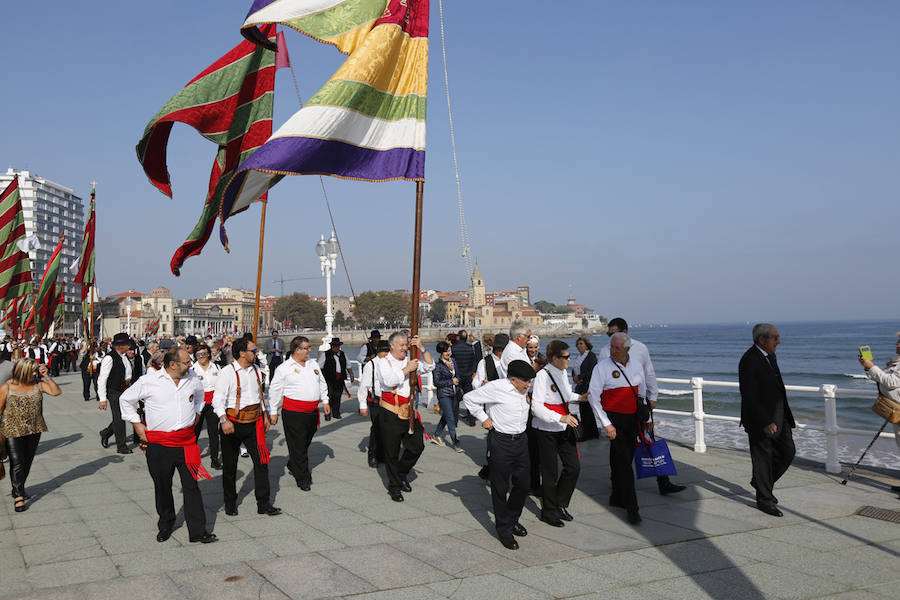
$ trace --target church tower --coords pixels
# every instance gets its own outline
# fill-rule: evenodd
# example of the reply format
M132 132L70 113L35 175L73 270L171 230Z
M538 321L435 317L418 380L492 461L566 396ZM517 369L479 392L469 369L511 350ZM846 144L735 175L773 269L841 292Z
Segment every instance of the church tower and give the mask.
M478 264L476 263L470 279L470 306L477 309L480 308L486 304L486 296L483 278Z

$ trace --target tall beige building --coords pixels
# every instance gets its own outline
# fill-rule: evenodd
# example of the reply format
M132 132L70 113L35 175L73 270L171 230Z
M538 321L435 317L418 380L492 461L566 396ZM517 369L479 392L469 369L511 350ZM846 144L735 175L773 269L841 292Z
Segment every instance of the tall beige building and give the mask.
M486 295L484 281L478 264L476 263L470 279L470 306L473 308L478 309L486 304Z

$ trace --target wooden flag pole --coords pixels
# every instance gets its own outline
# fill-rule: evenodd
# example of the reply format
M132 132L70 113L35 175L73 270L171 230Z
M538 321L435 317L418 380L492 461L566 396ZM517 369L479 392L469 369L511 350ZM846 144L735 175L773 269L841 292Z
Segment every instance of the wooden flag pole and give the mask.
M90 302L90 314L89 337L89 347L93 344L94 324L94 296L95 292L93 284L91 285L89 294L91 295Z
M414 242L411 320L410 333L411 337L417 336L419 328L419 305L422 237L422 221L423 203L424 181L416 181L416 198ZM413 433L416 420L416 413L414 399L418 383L418 377L417 372L410 372L410 389L409 434ZM410 347L410 356L415 359L420 359L418 348Z
M261 200L262 206L260 226L258 266L254 309L253 336L253 341L258 344L259 308L260 304L261 278L263 259L264 238L267 200Z

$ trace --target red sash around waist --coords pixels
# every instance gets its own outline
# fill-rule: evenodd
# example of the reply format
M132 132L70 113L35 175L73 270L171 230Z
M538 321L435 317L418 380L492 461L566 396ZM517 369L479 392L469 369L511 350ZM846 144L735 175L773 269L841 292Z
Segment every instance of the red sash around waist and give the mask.
M562 404L544 404L545 407L550 410L561 415L565 415L569 414L568 412Z
M404 405L409 403L409 398L390 392L383 392L381 399L389 404L400 406Z
M258 416L255 421L255 432L257 440L257 446L260 462L267 465L270 461L270 455L266 441L266 431L263 419L268 419L268 415L262 410L262 405L260 405L260 411ZM236 419L226 413L228 419L235 423L240 423Z
M319 401L305 401L292 399L285 396L283 399L283 409L296 412L310 413L319 411L318 410Z
M204 393L204 403L207 405L211 405L214 394L214 393L214 390L206 391Z
M168 447L183 447L185 463L195 480L201 478L212 479L211 475L206 471L202 464L200 451L193 427L189 427L173 431L146 430L146 435L148 442Z
M603 390L601 394L601 405L605 411L627 414L633 414L637 411L636 398L637 389L627 386Z

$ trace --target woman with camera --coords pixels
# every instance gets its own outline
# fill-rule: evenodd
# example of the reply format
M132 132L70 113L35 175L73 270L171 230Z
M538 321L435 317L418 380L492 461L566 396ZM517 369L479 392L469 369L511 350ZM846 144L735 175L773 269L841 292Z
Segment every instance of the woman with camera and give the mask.
M48 431L42 413L42 398L44 393L53 396L61 395L60 387L50 378L46 365L40 364L32 359L23 358L17 361L13 367L9 380L0 387L0 413L2 417L0 424L0 432L6 438L5 442L10 464L10 475L15 512L22 512L27 509L26 500L25 483L31 467L42 432Z

